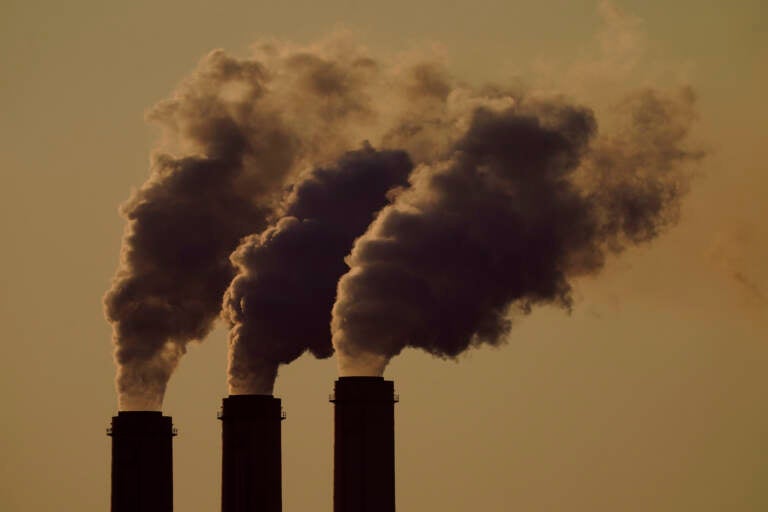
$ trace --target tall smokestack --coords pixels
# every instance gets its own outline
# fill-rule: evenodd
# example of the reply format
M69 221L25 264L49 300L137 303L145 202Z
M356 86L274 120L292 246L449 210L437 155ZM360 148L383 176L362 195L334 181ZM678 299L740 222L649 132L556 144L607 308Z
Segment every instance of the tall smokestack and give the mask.
M394 392L393 382L385 380L381 377L351 376L339 378L335 384L335 393L330 399L335 405L334 486L334 512L395 512L394 412L394 404L398 399Z
M223 399L223 404L219 417L222 422L222 440L223 444L222 469L222 512L282 512L281 422L285 417L282 411L280 399L270 395L232 395Z
M176 430L173 426L171 417L164 416L159 411L120 411L112 420L112 425L106 433L112 437L112 477L111 512L173 512L172 437L176 435Z

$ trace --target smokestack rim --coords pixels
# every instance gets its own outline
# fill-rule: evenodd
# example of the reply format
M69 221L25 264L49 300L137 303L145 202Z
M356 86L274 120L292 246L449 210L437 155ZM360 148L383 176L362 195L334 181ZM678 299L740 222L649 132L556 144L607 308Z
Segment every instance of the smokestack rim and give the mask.
M235 394L223 398L221 406L217 414L217 418L222 421L233 420L256 420L260 421L267 420L278 415L281 421L286 419L286 414L282 407L281 399L273 395L261 394Z
M380 376L342 376L335 381L334 392L328 396L331 403L344 402L399 402L399 397L394 391L394 382L390 380L386 380Z
M112 417L111 424L106 430L106 435L110 437L121 436L144 436L148 435L155 436L169 436L174 437L178 435L178 430L173 424L172 417L163 415L161 411L153 411L118 411L117 415Z

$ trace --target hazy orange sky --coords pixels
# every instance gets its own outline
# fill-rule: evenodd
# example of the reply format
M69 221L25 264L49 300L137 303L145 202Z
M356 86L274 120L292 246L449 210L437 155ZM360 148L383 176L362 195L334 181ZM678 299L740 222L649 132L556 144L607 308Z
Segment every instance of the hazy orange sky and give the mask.
M441 55L459 78L474 83L493 81L548 92L562 91L602 112L625 93L642 86L693 86L701 115L693 139L709 152L692 182L679 225L656 242L612 261L600 278L579 281L573 314L545 308L519 320L504 348L473 350L454 364L411 350L394 359L386 373L402 396L396 412L397 510L487 511L756 511L768 509L768 370L767 128L768 52L765 4L758 1L708 2L615 1L611 2L392 1L382 4L339 2L143 2L8 2L0 4L0 123L1 293L0 396L4 409L0 430L0 509L11 511L102 511L108 508L110 444L103 430L116 410L110 329L100 305L117 263L124 222L116 209L147 176L149 155L158 132L143 121L144 110L169 94L205 53L217 48L245 56L252 41L269 36L306 43L343 29L380 56L417 50ZM206 341L193 345L170 383L164 406L181 432L174 442L176 511L219 509L220 427L215 414L226 391L226 335L218 328ZM284 511L331 510L332 405L327 402L336 374L335 362L304 357L281 372L276 388L289 417L283 425Z

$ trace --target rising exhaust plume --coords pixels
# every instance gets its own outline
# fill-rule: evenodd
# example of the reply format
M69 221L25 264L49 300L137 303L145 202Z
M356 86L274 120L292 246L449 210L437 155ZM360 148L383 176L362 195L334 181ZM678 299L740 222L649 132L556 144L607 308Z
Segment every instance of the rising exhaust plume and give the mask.
M613 133L597 137L597 122L591 110L562 100L520 99L512 107L496 109L481 106L475 109L465 133L453 144L448 157L421 165L411 176L411 187L385 208L363 236L357 240L348 260L350 269L340 281L332 320L333 342L338 354L341 375L381 375L389 359L407 347L417 347L440 357L453 358L471 346L501 343L511 329L510 309L528 312L536 305L552 304L568 310L572 307L572 279L601 271L607 255L621 252L629 246L650 241L676 220L681 198L687 187L682 165L701 156L685 148L685 141L693 116L693 94L686 89L673 98L649 90L631 96L622 107L625 122Z
M362 235L375 213L386 204L388 195L405 185L412 166L408 155L401 151L376 151L369 145L360 150L347 153L334 166L319 168L294 188L288 199L284 217L262 233L246 238L231 258L239 271L225 295L223 314L230 325L229 385L231 394L271 394L279 365L289 363L308 350L317 357L329 357L333 352L329 329L330 313L335 297L337 280L348 270L343 260L356 237Z
M231 393L270 393L278 364L289 362L307 350L322 358L331 353L327 330L337 277L347 271L343 255L362 234L347 260L351 268L338 285L331 332L345 371L378 374L391 356L410 344L452 358L473 343L499 343L509 328L508 310L548 302L570 307L570 279L598 271L607 255L652 238L672 222L686 183L678 170L694 156L683 147L693 113L691 94L672 99L649 90L626 101L625 126L597 137L595 119L588 109L557 100L527 98L498 86L471 87L455 80L440 61L430 56L378 59L343 35L305 46L271 41L256 43L249 58L233 58L218 49L207 56L169 99L158 103L147 116L163 128L162 146L153 154L150 177L121 209L127 220L120 265L105 299L106 314L113 327L120 410L159 410L168 380L190 341L204 339L222 310L231 327L230 381ZM368 172L379 173L375 187L357 195L339 192L336 202L318 206L300 195L313 188L335 194L331 177L350 174L363 187ZM270 258L285 254L284 244L297 248L317 247L323 238L334 241L313 252L294 250L276 266ZM287 301L294 301L294 320L287 321ZM369 227L373 214L393 200ZM365 139L371 146L355 151Z
M344 38L332 38L307 48L275 43L259 43L250 59L234 59L218 49L204 58L194 72L169 99L161 102L149 111L148 118L163 128L163 143L153 156L150 177L121 209L128 222L123 241L120 265L105 299L105 313L113 328L120 410L160 410L166 385L189 341L204 339L220 312L223 294L235 273L228 258L244 236L260 232L279 214L274 211L283 201L286 188L301 179L304 169L335 160L362 140L352 128L372 122L371 95L367 92L379 71L377 64Z
M120 410L159 410L167 381L189 341L204 338L218 314L221 294L233 276L227 259L240 238L264 225L272 203L297 155L298 143L296 136L267 109L258 108L264 93L265 71L257 65L233 60L216 52L204 60L198 73L182 86L175 97L156 106L149 114L149 118L161 124L169 136L178 139L185 152L181 157L159 152L153 156L150 178L121 209L128 220L119 267L111 288L105 298L106 313L113 326L118 370L117 382ZM237 102L220 98L219 89L230 83L249 84Z

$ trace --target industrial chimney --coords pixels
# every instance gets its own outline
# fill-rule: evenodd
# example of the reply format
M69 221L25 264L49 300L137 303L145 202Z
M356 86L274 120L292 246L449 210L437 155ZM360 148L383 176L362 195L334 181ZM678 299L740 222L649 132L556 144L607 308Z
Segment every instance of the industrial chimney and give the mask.
M387 381L380 377L355 377L340 377L335 384L335 392L331 399L335 406L334 483L334 512L395 512L394 415L394 403L398 401L392 381Z
M112 439L112 469L111 512L173 512L172 437L176 435L176 430L173 426L171 417L164 416L158 411L120 411L112 420L112 424L107 433Z
M222 422L222 512L282 512L281 421L286 417L282 411L280 399L270 395L231 395L223 400L223 405L218 417Z

